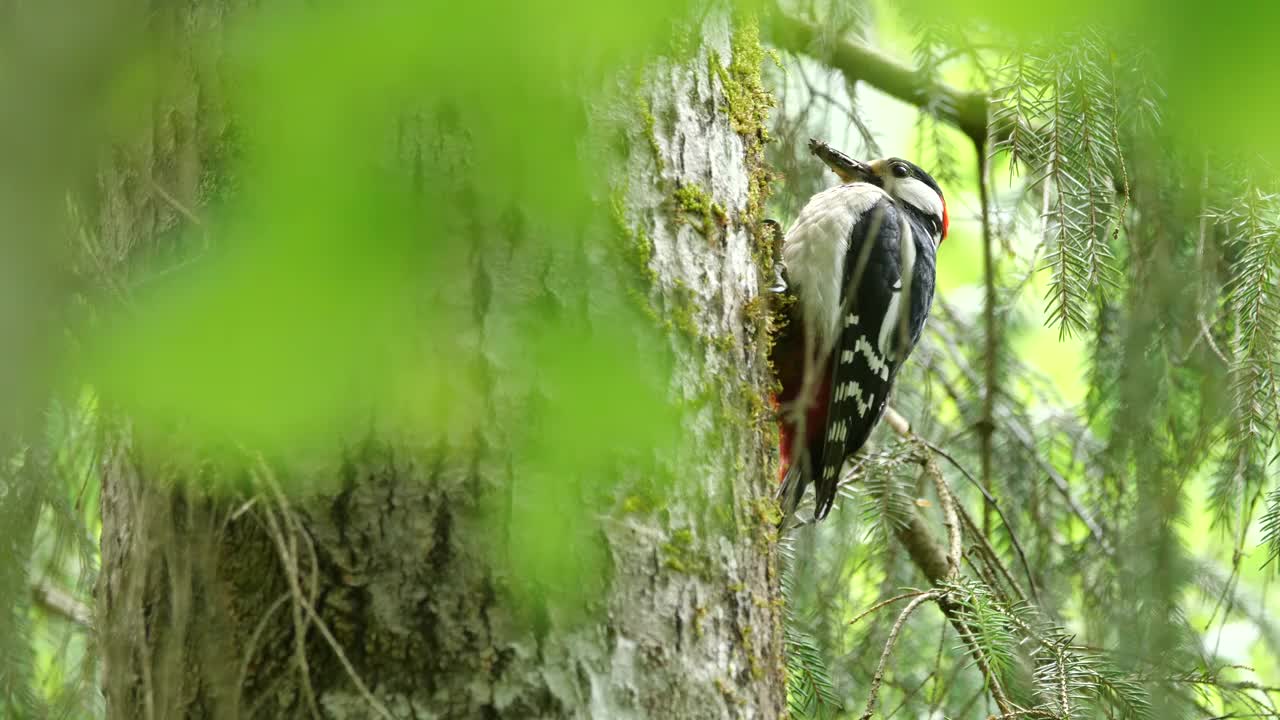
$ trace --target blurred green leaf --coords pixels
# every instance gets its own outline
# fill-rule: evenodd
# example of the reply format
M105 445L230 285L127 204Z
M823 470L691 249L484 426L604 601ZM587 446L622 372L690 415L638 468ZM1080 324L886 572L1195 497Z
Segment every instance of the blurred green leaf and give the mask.
M673 19L685 11L683 0L615 7L584 3L518 5L482 1L443 9L410 2L266 10L242 15L234 39L227 84L242 143L233 201L207 210L208 256L141 293L99 339L92 357L105 397L159 433L178 427L188 442L295 452L329 447L391 406L417 422L417 433L462 432L481 412L447 386L458 362L477 362L478 356L420 348L417 334L447 346L470 321L443 304L418 306L478 239L454 233L474 218L494 217L514 208L548 228L572 228L586 216L597 177L577 153L586 119L581 97L605 77L665 41ZM462 147L462 164L449 169L395 150L396 126L424 109L453 108L456 137L434 139ZM539 363L560 374L564 404L552 407L556 424L594 415L578 404L603 397L601 377L562 382L593 367L610 367L588 344L571 357L543 352ZM459 185L480 190L475 207L458 207L445 198ZM534 325L521 331L524 339L554 337L554 328ZM637 421L608 428L632 433L652 419L641 414ZM574 429L599 440L603 426L588 424ZM554 244L563 233L548 232L537 241Z

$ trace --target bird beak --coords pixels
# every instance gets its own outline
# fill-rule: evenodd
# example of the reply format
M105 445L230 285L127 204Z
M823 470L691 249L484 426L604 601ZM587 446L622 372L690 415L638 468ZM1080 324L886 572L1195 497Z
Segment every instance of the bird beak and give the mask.
M810 139L809 144L810 151L821 160L845 183L858 182L868 182L879 185L879 178L868 164L851 158L842 152L833 148L824 142L816 139Z

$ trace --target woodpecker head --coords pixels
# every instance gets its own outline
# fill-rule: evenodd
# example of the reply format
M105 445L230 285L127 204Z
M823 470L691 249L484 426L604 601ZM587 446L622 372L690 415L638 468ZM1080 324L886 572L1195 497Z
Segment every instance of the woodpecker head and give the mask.
M856 160L820 141L811 139L809 144L810 150L827 164L844 183L865 182L882 188L897 201L908 206L935 223L941 240L946 238L949 227L949 220L944 197L938 184L926 171L909 161L894 157L865 162Z

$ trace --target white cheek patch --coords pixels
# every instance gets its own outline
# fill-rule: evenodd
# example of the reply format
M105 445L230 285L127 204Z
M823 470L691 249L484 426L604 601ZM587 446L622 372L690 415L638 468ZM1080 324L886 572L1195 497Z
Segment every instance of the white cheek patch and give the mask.
M944 214L944 208L942 198L930 186L912 176L907 178L897 179L893 186L892 194L900 200L913 206L922 212L940 219Z

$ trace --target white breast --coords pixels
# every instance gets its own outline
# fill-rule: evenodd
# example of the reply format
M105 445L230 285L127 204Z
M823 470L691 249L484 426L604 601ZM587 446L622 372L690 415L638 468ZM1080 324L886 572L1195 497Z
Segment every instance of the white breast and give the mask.
M812 197L785 236L782 254L789 280L802 311L805 327L817 335L806 339L816 343L814 350L822 355L830 351L838 336L842 305L841 288L850 232L861 217L880 200L889 196L879 188L863 182L830 188Z

